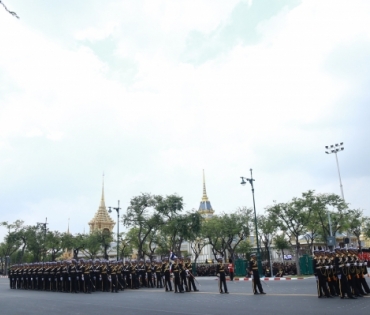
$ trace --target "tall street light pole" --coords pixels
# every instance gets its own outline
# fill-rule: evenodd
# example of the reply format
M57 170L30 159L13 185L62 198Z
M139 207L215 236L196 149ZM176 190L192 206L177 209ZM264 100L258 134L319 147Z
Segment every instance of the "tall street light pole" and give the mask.
M339 179L340 184L341 194L343 201L345 200L344 198L343 187L341 179L340 171L339 166L338 158L337 153L344 150L343 142L339 143L341 144L329 145L331 146L325 146L326 151L324 152L327 154L335 154L337 167Z
M345 201L344 197L342 181L341 180L340 170L339 165L337 153L344 150L343 142L341 142L341 143L333 145L327 146L325 146L326 151L324 152L327 154L335 154L337 167L339 179L342 200ZM330 213L328 210L328 218L330 233L330 239L328 242L329 247L331 247L335 245L335 237L333 237L332 232L332 227L330 215Z
M253 199L254 215L255 233L256 237L257 251L257 259L258 269L260 276L262 273L262 268L260 252L258 234L257 222L256 211L255 200L254 191L254 187L253 183L255 180L253 179L252 170L250 168L251 178L249 178L241 177L242 180L241 185L245 185L246 184L245 180L249 182L251 186Z
M38 228L39 227L42 227L44 233L43 248L43 264L45 263L46 249L45 245L46 239L47 223L48 225L47 221L47 217L45 220L45 223L37 223Z
M121 210L120 206L120 202L118 199L118 207L114 208L116 207L109 207L109 208L108 212L110 213L112 212L111 208L112 209L116 210L117 214L117 262L119 259L119 224L120 208Z

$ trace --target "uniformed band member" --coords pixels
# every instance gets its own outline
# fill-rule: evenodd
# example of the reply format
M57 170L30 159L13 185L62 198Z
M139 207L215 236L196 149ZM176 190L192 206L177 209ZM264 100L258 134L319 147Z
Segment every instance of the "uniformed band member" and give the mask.
M180 274L182 270L180 265L179 263L179 259L177 258L175 258L174 263L171 267L171 272L173 273L174 277L174 285L175 289L174 293L184 293L183 286L182 288Z
M313 264L314 272L317 282L318 298L327 297L331 298L339 295L343 300L346 296L350 299L354 299L361 297L370 293L370 290L365 278L367 271L367 262L359 260L358 250L353 248L345 249L337 247L334 252L314 249Z
M172 290L171 279L170 275L171 273L171 266L167 257L165 258L164 258L161 269L164 276L164 283L165 291L174 291Z
M219 291L222 295L223 293L227 294L229 293L227 287L226 282L225 267L222 261L222 257L218 257L217 260L218 262L216 270L216 273L219 279L218 283L219 285ZM223 285L224 290L223 292L222 287Z
M185 270L187 274L188 284L189 291L191 291L192 287L193 287L194 292L198 292L199 291L195 285L195 281L194 283L195 278L191 270L192 270L191 257L189 257L191 256L187 257L187 260L185 264Z
M258 269L258 266L255 254L251 254L251 258L249 264L249 272L252 278L252 285L253 293L256 294L266 294L263 290ZM259 293L257 290L258 287Z

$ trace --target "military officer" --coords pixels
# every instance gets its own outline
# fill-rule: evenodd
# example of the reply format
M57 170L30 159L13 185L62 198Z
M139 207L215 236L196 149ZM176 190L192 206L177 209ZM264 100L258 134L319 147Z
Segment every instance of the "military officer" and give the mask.
M252 278L252 285L253 293L256 294L266 294L263 290L258 269L258 265L255 254L251 254L251 258L249 264L249 271ZM258 287L259 293L257 290Z
M216 272L219 279L218 283L219 287L219 291L222 295L223 293L227 294L229 293L227 288L225 271L225 267L222 261L222 257L218 257L217 259L218 263L217 262ZM222 285L224 290L223 292L222 287Z

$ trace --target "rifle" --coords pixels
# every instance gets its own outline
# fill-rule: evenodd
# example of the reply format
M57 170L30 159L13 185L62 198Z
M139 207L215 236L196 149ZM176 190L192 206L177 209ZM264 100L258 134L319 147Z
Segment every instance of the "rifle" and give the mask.
M189 273L193 278L200 287L202 285L197 281L195 277L189 269L188 271Z

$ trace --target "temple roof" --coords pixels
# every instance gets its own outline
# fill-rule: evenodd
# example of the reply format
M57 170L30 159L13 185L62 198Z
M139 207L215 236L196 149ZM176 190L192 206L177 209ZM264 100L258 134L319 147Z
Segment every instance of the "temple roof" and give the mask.
M211 212L213 215L214 211L208 198L206 190L205 178L205 174L203 169L203 192L202 199L200 203L200 205L198 211L201 212Z
M105 226L111 226L111 230L114 227L115 223L114 221L109 215L105 205L104 192L104 182L103 180L102 193L101 199L100 203L99 208L96 213L92 220L89 223L90 226L97 224L103 224Z

